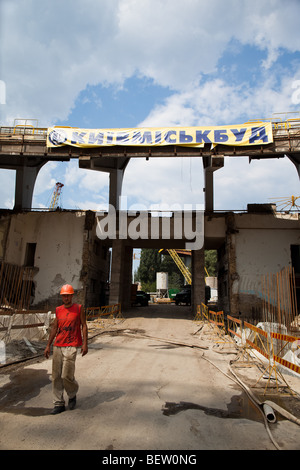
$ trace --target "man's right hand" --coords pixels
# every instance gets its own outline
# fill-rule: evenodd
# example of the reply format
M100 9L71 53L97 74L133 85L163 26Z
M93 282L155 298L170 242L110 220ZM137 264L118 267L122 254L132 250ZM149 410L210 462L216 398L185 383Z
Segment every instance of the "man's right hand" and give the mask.
M44 356L48 359L50 355L50 346L47 346L44 351Z

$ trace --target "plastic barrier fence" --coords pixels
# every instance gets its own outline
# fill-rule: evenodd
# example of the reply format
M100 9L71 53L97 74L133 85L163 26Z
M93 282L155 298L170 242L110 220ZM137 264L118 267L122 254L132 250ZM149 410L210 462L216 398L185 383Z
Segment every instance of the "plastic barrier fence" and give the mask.
M232 334L233 336L237 336L240 340L242 340L242 336L241 334L237 332L239 330L241 333L242 329L242 321L233 317L228 315L227 318L228 332Z
M300 348L300 339L289 335L286 335L278 333L271 332L272 347L273 353L273 360L278 363L291 370L299 374L300 374L300 367L297 365L279 356L285 348L287 344L293 343L296 347L296 350ZM275 349L274 344L274 340L279 340L283 342L283 345L280 350L277 354L274 353Z
M223 328L225 327L224 320L224 315L222 311L217 312L211 311L209 311L209 322L216 326Z
M194 321L207 321L209 320L209 316L208 307L203 303L199 304L201 305L197 305L197 309L196 316L195 315Z
M115 305L111 305L99 307L92 307L86 308L86 316L87 320L91 320L103 317L104 316L108 316L111 318L120 318L122 314L121 313L121 304L113 304Z
M270 350L269 345L268 334L264 331L261 329L254 326L249 323L244 321L244 327L248 328L254 332L254 338L252 342L250 339L246 338L246 343L249 345L269 360L270 358Z
M227 325L227 331L232 337L236 337L238 343L243 346L244 345L253 349L263 356L268 360L270 369L276 369L276 363L285 367L300 375L300 366L288 360L287 352L294 353L293 349L299 351L300 349L300 339L294 336L273 332L268 332L245 321L227 315L226 323L223 312L215 312L208 310L207 305L203 304L197 306L197 314L194 320L207 321L214 326L217 326L221 332L224 327L224 333ZM250 330L250 335L245 333L247 329ZM280 348L277 347L279 341L282 343ZM291 350L291 344L295 345ZM275 363L271 368L271 362Z

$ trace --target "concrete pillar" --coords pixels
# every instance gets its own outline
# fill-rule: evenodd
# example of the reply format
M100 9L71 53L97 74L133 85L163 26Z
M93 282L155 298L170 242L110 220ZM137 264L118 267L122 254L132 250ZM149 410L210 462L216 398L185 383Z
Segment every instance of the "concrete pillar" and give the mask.
M121 302L122 296L122 282L124 266L124 254L125 250L124 241L120 240L113 240L112 247L111 275L110 283L110 287L109 304L115 304Z
M109 204L113 206L115 210L119 210L121 209L120 204L120 200L122 189L123 180L126 166L124 168L120 169L116 169L110 170L109 187Z
M122 308L126 309L130 307L131 305L131 294L132 276L133 254L133 248L129 246L126 246L124 255L125 257L123 277L123 285L122 304Z
M205 198L205 211L212 212L214 209L214 186L213 175L214 171L223 167L224 165L224 156L216 156L212 155L209 157L203 157L204 176L205 188L204 186Z
M110 289L109 304L121 303L122 308L128 308L130 304L132 274L132 258L133 248L125 245L125 240L114 240L112 246L111 280L110 285Z
M41 163L33 167L25 166L16 169L15 197L14 210L31 209L32 207L32 199L34 188L35 182L39 171L44 164L45 163Z
M209 169L204 169L204 176L205 186L204 190L205 194L205 211L213 211L214 209L214 191L213 176L213 172Z
M238 231L236 229L235 214L229 212L226 216L227 231L226 242L227 266L228 295L229 301L229 307L227 313L234 316L239 316L239 275L237 271L236 250L236 235Z
M200 305L201 303L205 303L205 278L204 261L205 263L204 256L204 247L200 250L192 250L192 305L193 313L196 314L197 309L197 305Z

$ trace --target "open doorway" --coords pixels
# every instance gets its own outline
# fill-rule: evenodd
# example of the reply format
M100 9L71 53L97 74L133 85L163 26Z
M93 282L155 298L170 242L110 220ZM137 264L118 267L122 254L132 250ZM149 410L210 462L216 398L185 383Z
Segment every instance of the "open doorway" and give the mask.
M211 249L209 250L205 250L204 255L205 253L205 287L206 291L205 292L206 303L211 309L218 310L218 254L217 250Z

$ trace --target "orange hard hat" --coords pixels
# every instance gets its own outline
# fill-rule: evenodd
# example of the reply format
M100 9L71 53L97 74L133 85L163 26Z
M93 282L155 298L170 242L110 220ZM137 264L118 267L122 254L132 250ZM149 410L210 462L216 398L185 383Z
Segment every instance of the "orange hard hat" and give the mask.
M74 294L74 290L72 286L68 284L64 285L63 285L60 292L61 295L70 294Z

